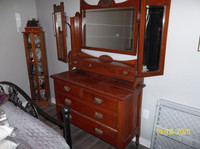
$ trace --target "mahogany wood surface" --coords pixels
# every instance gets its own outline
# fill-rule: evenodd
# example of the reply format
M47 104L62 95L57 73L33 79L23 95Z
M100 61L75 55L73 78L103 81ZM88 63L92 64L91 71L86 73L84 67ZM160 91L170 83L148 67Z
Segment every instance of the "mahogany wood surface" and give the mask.
M154 76L158 75L162 75L164 72L164 67L165 55L167 38L168 26L169 20L169 16L170 6L171 0L141 0L141 15L140 26L140 30L139 34L140 34L139 38L138 63L138 76L143 77ZM148 72L143 73L142 71L143 65L143 55L144 43L145 25L146 7L147 5L151 6L165 6L165 15L164 13L165 20L163 26L162 36L161 41L161 50L159 64L159 69L158 71Z
M65 20L70 27L71 31L71 46L72 48L68 55L69 71L57 74L51 76L54 80L56 103L58 118L60 118L60 111L62 106L65 105L72 107L71 116L71 123L107 142L115 146L120 149L122 149L126 147L135 136L136 138L136 144L139 144L142 96L142 93L144 85L144 77L159 75L163 74L164 68L165 50L166 46L167 32L169 18L170 0L128 0L121 3L117 3L113 0L105 1L107 0L100 0L98 5L89 5L84 0L80 0L80 13L77 12L74 17L69 17L67 16ZM93 9L124 7L130 7L135 5L135 19L133 47L133 51L129 52L91 47L83 47L82 44L82 30L85 20L81 18L84 14L82 10ZM142 73L143 63L143 55L145 26L146 10L146 5L158 5L165 6L165 20L163 28L162 37L161 51L159 64L160 68L158 71ZM99 57L95 57L82 52L83 48L94 50L110 52L121 54L136 55L137 52L137 58L132 60L127 60L121 61L113 59L107 55L103 55Z
M65 72L51 76L54 80L55 92L57 109L57 113L60 113L60 110L63 105L67 105L72 109L71 116L71 123L85 130L107 142L119 148L124 148L132 140L134 136L139 135L140 125L140 119L139 117L141 104L140 100L141 96L140 95L144 86L142 83L134 87L131 82L110 77L94 73L88 72L81 70L74 70Z
M49 84L48 72L47 63L46 49L45 45L45 41L44 32L43 32L41 27L25 27L25 32L23 32L24 44L26 58L28 74L29 78L29 82L32 99L34 100L37 105L43 105L48 106L49 104L50 93ZM36 50L38 47L41 51L41 60L39 61L37 60L36 55ZM40 40L39 45L39 47L35 46L34 35L38 35ZM42 63L43 73L44 74L39 74L38 71L37 63ZM40 90L42 89L46 90L45 91L46 98L44 99L41 98ZM44 85L40 85L39 81L39 77L44 77L43 84ZM34 65L35 71L35 75L32 75L31 72L33 68L32 69L32 65ZM30 36L31 40L31 44L29 46L28 41L28 36ZM30 52L32 49L33 57L31 61L30 57ZM38 93L38 99L35 98L35 93L36 89ZM37 85L35 88L33 81L34 77Z

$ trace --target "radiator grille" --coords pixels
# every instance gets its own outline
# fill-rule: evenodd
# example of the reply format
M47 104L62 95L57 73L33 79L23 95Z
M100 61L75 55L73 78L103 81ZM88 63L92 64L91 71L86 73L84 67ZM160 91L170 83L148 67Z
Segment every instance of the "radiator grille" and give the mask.
M200 149L200 110L172 102L165 100L161 99L158 103L155 120L152 139L151 144L151 149ZM163 130L163 133L158 132L158 130ZM190 134L189 134L185 131L189 131ZM184 132L187 134L182 134ZM170 132L168 131L173 130Z

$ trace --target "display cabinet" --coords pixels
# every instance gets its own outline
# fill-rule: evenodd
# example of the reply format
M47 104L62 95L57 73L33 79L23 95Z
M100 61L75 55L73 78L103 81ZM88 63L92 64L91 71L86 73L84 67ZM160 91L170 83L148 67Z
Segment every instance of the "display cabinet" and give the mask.
M47 62L45 46L44 37L44 32L43 32L41 27L25 27L25 32L23 32L24 42L25 51L27 64L28 73L30 86L31 95L33 100L39 105L43 105L48 106L49 96L49 84L48 75Z

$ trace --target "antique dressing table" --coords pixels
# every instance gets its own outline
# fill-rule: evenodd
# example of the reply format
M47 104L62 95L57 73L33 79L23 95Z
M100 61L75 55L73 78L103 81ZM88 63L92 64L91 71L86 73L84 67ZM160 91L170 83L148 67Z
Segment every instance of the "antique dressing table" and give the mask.
M119 148L125 148L128 143L136 136L136 144L139 144L142 95L144 77L162 75L164 70L164 63L170 4L170 0L129 0L116 4L114 0L100 0L98 5L91 5L82 0L80 0L80 13L78 11L74 17L69 17L64 15L64 4L54 5L54 15L56 37L58 54L58 59L69 64L69 71L57 74L51 76L54 80L55 95L58 118L60 118L60 111L62 106L67 104L71 109L71 123L107 142ZM93 56L85 53L83 49L115 53L135 56L135 59L121 61L104 54L98 57ZM66 36L65 22L70 26L71 34L71 50L67 56Z

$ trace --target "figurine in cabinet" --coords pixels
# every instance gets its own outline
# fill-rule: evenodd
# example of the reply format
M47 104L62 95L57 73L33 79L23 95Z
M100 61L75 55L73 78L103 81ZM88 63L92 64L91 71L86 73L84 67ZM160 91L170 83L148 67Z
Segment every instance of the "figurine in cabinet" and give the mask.
M136 136L136 144L139 144L142 95L144 85L143 83L144 77L162 75L164 70L164 64L170 5L171 0L129 0L116 4L114 0L100 0L97 5L91 5L82 0L80 0L80 13L77 12L75 16L71 17L59 15L60 19L71 27L71 42L72 50L66 55L69 65L69 71L50 76L54 79L54 84L56 101L57 113L60 113L61 108L64 104L71 107L71 123L107 142L121 149L125 147ZM135 59L120 61L112 58L107 52L135 56ZM54 18L58 17L58 10L64 15L64 3L59 6L54 5ZM106 52L99 57L92 56L86 53L85 49L89 50ZM60 36L56 36L56 40L58 45ZM59 48L57 53L60 54ZM55 27L57 22L55 19ZM63 53L67 53L65 50Z
M44 40L44 32L43 32L41 27L25 27L25 32L23 32L24 42L25 51L27 64L30 87L32 99L37 103L35 104L48 106L49 102L49 87L48 72L47 65L46 52Z

